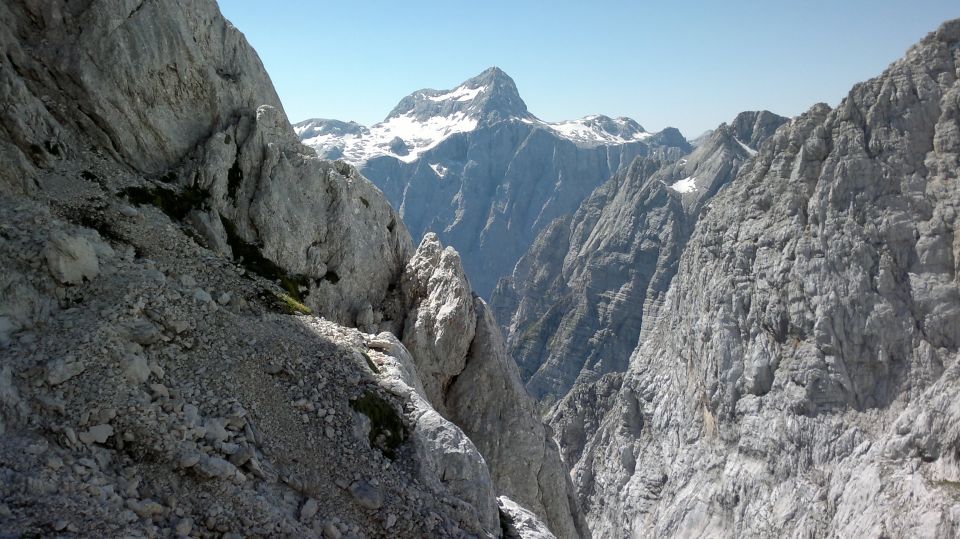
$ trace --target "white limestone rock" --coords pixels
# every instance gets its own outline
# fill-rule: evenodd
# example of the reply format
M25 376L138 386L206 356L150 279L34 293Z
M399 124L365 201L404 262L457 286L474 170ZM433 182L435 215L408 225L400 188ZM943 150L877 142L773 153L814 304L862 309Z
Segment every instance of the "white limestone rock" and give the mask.
M496 323L483 300L472 294L456 252L442 247L434 234L428 234L409 263L403 279L405 299L411 307L404 334L404 343L411 353L428 400L434 408L460 427L476 445L488 464L498 493L508 495L541 517L559 537L586 537L589 531L581 516L556 445L542 423L532 401L523 388L516 365L506 351Z
M51 235L44 252L49 269L56 279L65 284L79 284L86 280L93 280L100 272L100 267L96 253L92 244L84 237L77 235L70 235L61 231L56 231Z
M546 228L514 267L512 275L500 281L491 302L510 349L519 366L527 389L539 400L549 404L563 397L576 382L589 383L608 373L625 371L630 353L653 324L677 268L678 261L700 217L716 194L726 188L756 151L741 141L759 146L786 119L766 111L741 113L728 124L722 124L692 153L679 160L639 158L594 191L574 214L557 219Z
M960 422L957 393L960 314L955 233L960 199L957 188L960 112L960 20L954 20L928 36L879 77L857 85L835 110L820 104L780 128L724 192L719 194L691 237L654 328L634 352L615 401L605 413L598 431L587 439L573 475L595 533L602 536L819 536L882 535L894 537L953 536L960 530L960 506L955 491L960 472L955 450ZM562 405L556 417L569 417Z
M450 381L464 369L468 349L475 333L476 323L470 286L465 277L458 253L450 247L443 249L436 235L431 233L426 235L407 265L402 282L403 297L411 305L403 335L403 342L417 363L417 370L429 401L440 411L444 411L445 392Z
M411 414L414 422L411 435L413 445L420 463L420 480L437 491L448 489L469 503L475 512L473 518L477 519L489 534L499 529L495 490L487 464L474 444L462 430L439 414L430 406L409 352L392 334L382 333L376 338L377 349L386 353L385 361L381 365L385 379L385 385L392 393L407 398L413 407Z
M556 539L556 537L535 515L506 496L498 496L498 502L505 539Z

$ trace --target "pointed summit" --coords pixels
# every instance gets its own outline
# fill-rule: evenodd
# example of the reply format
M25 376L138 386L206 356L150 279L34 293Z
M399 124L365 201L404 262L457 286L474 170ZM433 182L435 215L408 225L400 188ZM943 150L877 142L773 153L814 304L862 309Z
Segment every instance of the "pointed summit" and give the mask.
M761 111L747 111L739 113L730 125L738 141L755 150L759 148L760 144L772 135L782 125L789 120L766 110Z
M490 67L477 76L465 82L462 86L485 88L481 109L482 116L486 123L490 124L510 118L526 118L530 116L525 103L520 96L519 92L513 79L498 67Z
M476 121L480 125L489 125L512 118L521 119L530 117L526 105L521 98L514 82L507 74L497 67L492 67L450 90L423 89L408 95L390 112L385 121L406 116L421 122L437 117L459 117Z

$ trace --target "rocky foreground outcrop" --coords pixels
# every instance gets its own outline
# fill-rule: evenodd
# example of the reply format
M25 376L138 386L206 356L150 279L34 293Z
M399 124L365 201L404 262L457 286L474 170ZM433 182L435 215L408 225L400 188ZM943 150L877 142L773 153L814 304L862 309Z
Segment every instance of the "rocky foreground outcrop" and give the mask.
M578 513L575 499L567 499L567 492L573 493L565 466L561 461L551 432L542 423L533 402L524 390L516 364L508 354L498 327L486 303L471 292L457 252L449 247L443 248L432 232L424 238L408 266L402 290L411 303L402 341L414 356L428 399L434 407L461 427L474 442L489 464L497 490L540 516L557 535L565 537L586 537L590 532Z
M722 193L714 198L689 241L653 329L634 352L622 381L609 376L572 391L550 418L560 440L585 440L573 477L596 536L709 536L740 537L801 536L953 537L960 532L958 444L960 440L960 362L957 220L960 167L960 19L943 24L879 77L857 85L835 110L820 104L779 129ZM600 426L596 433L582 433L585 424Z
M512 275L500 281L491 302L506 335L510 352L517 361L530 394L549 403L563 397L575 382L588 383L607 373L625 371L631 351L636 347L644 327L651 326L677 268L678 261L702 212L713 196L731 182L759 144L787 119L765 112L743 112L732 122L718 127L695 151L679 160L640 158L598 188L574 214L555 220L537 239L515 267Z
M405 226L377 188L346 164L326 162L298 143L256 54L209 0L133 2L101 0L74 4L7 2L0 6L0 157L0 508L0 531L23 535L140 536L279 535L341 537L499 536L513 528L570 537L586 534L556 448L523 392L512 361L496 344L500 335L460 272L444 272L422 247L416 258ZM438 400L435 371L465 380L439 387L458 396ZM520 422L523 432L493 416L492 409ZM515 465L519 461L539 467L535 477ZM466 340L448 348L439 334ZM473 409L486 414L471 423Z

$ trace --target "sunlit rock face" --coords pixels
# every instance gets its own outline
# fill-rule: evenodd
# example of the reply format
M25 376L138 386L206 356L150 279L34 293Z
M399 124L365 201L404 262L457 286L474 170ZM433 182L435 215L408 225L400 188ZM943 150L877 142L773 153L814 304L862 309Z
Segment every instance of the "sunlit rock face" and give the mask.
M560 440L585 441L568 455L579 456L573 478L596 536L951 536L960 529L960 511L955 488L960 472L956 452L960 421L957 350L960 343L960 294L957 283L957 221L960 126L960 21L951 21L928 36L879 77L855 86L835 110L820 104L775 131L726 189L714 197L690 238L655 323L634 352L622 382L607 377L573 392L554 410L550 420ZM585 424L598 425L597 432L579 435Z

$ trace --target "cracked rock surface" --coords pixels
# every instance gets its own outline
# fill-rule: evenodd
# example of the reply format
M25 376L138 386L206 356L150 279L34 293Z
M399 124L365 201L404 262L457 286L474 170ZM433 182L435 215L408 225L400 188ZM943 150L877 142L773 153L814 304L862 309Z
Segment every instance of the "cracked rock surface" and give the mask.
M818 536L951 537L960 531L958 444L960 433L957 354L960 341L957 222L960 139L960 20L943 24L877 78L858 84L835 110L820 104L776 130L724 191L715 197L691 236L654 327L633 353L621 383L609 377L572 391L550 417L560 440L586 441L568 456L579 459L572 475L596 536Z
M471 292L456 250L443 247L435 235L427 233L408 265L403 291L410 308L403 341L412 354L429 400L433 406L467 433L487 462L498 492L515 500L534 512L560 537L586 537L590 533L580 514L567 471L551 432L542 422L532 400L524 390L516 365L507 352L498 327L487 304Z

